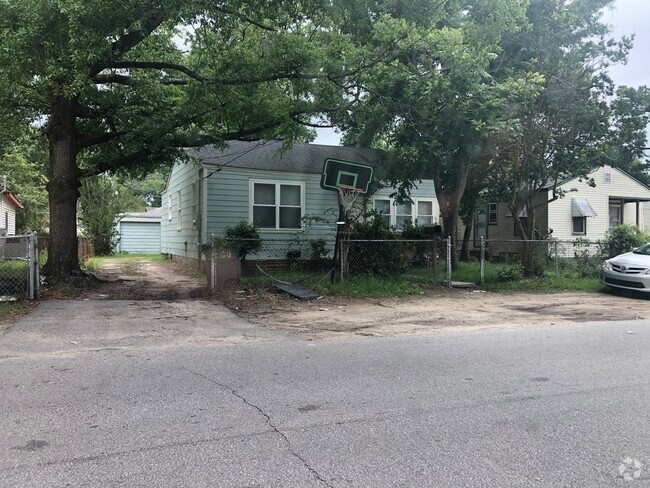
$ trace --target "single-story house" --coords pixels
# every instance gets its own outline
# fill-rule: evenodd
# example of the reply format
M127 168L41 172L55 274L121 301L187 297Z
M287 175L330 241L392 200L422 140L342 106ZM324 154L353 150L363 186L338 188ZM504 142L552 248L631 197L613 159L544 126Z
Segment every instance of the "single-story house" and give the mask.
M162 214L160 206L155 208L149 208L144 212L130 212L120 215L116 224L119 238L115 250L116 252L135 253L158 254L161 252L161 216Z
M16 235L15 222L16 224L16 211L23 208L23 206L8 188L4 187L0 187L0 214L2 219L0 222L0 235L5 236L12 236Z
M595 187L590 186L587 181L576 178L568 179L559 183L558 188L566 192L564 197L551 202L552 188L543 188L534 200L541 205L536 207L535 212L536 228L541 236L549 236L561 240L573 240L579 237L593 241L603 239L608 230L621 224L637 225L642 229L646 228L647 220L644 213L648 211L644 202L650 202L650 188L621 170L610 166L602 166L588 175L595 183ZM475 219L473 234L475 247L479 247L481 235L486 239L507 241L519 239L519 232L506 203L492 202L479 211ZM519 216L526 219L527 211L523 208Z
M207 146L191 151L193 161L177 163L173 168L162 196L161 252L180 261L194 262L203 260L201 251L203 246L212 242L212 236L223 236L226 228L234 226L243 220L255 224L263 239L290 240L305 229L305 221L312 217L309 227L310 238L334 238L338 204L338 192L321 189L320 183L324 162L329 158L366 164L380 170L386 154L379 150L309 144L295 144L284 152L279 140L249 142L232 141L223 149ZM399 229L404 222L417 220L420 225L433 224L439 222L439 211L432 180L424 180L412 193L413 204L396 205L390 195L393 191L387 188L379 189L366 202L383 215L387 222Z

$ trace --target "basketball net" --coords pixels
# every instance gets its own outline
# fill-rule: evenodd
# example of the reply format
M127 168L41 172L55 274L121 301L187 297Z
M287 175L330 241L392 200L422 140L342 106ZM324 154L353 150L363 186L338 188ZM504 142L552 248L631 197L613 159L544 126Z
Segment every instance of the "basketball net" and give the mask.
M346 218L349 214L349 212L352 207L360 194L362 190L356 188L340 187L338 189L339 193L340 203L342 204L346 214Z

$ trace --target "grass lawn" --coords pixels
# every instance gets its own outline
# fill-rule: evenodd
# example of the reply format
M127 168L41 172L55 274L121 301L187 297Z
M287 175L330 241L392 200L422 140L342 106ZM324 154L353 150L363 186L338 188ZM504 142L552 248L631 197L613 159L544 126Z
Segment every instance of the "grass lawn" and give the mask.
M82 266L86 271L97 272L104 265L107 260L116 261L123 264L134 264L143 260L148 260L157 263L165 263L172 262L168 259L163 257L158 254L135 254L122 253L109 256L91 257L84 262Z
M272 277L287 282L301 284L307 288L312 288L322 294L372 298L397 297L429 293L443 285L446 280L446 274L443 269L435 277L425 269L411 269L398 278L367 276L356 276L331 285L329 275L316 275L306 272L294 272L274 273ZM597 269L581 271L562 268L562 276L555 276L555 270L548 270L543 277L527 279L521 277L520 269L514 265L487 263L484 270L484 284L481 289L494 292L521 292L554 293L565 291L601 292L607 289L599 282ZM458 269L452 273L452 281L470 282L478 285L480 281L480 264L476 262L461 262ZM260 288L271 287L272 281L268 276L261 276L242 277L241 286L245 288Z

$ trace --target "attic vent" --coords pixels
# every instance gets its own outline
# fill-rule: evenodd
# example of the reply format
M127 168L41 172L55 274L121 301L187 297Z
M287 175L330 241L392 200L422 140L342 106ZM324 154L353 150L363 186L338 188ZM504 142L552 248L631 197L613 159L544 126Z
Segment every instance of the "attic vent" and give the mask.
M607 170L604 170L603 173L603 183L606 184L611 184L612 176L611 171Z

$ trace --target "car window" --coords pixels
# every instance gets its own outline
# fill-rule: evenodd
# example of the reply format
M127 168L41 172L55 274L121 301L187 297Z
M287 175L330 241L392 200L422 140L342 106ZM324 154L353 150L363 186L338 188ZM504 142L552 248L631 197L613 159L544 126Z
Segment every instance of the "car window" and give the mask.
M634 250L634 253L638 254L649 255L650 255L650 243L648 243Z

